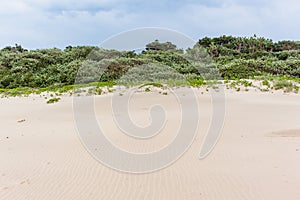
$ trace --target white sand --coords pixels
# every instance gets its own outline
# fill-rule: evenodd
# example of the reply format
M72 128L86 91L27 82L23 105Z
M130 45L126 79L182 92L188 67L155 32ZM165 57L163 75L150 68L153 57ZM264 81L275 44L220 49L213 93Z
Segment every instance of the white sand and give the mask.
M0 200L37 199L132 199L180 199L208 199L212 200L259 199L278 199L300 200L300 95L286 94L270 94L254 92L226 92L226 118L222 136L214 150L205 160L198 159L201 146L210 122L211 112L209 94L199 95L199 109L201 116L197 138L186 154L174 164L167 168L154 173L138 175L117 172L104 166L95 160L84 148L77 134L73 117L72 97L63 97L60 102L50 105L46 104L46 100L38 97L0 99L0 119L1 123L0 134ZM118 133L111 117L111 111L109 107L110 95L97 97L96 107L98 111L107 116L98 120L106 120L103 129L110 133L106 135L119 146L134 152L146 152L154 150L168 144L172 138L172 131L178 127L178 122L176 118L179 112L170 94L166 96L154 93L139 94L134 107L135 111L132 117L137 124L144 125L148 123L147 107L157 100L168 107L170 114L164 132L152 139L138 142Z

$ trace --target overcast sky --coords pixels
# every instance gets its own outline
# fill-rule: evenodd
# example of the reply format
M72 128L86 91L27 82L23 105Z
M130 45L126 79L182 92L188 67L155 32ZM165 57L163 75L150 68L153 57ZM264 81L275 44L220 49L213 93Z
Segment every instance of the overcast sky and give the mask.
M0 6L0 48L17 43L27 48L41 48L56 47L63 48L69 45L98 45L103 41L111 36L127 30L142 27L158 27L172 29L183 33L197 40L202 37L207 36L211 37L224 35L245 36L250 36L254 34L276 40L281 40L285 39L294 40L300 40L300 0L294 0L183 0L110 0L2 0Z

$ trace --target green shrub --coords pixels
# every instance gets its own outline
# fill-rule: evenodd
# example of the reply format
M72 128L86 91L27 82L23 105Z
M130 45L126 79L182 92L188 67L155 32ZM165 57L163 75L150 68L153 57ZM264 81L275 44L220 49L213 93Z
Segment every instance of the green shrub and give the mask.
M62 99L59 98L52 98L48 100L47 103L48 104L50 104L58 102Z
M145 91L146 92L150 92L151 91L150 88L146 88Z
M267 80L263 80L262 83L263 86L267 86L269 89L271 87L269 81Z
M205 83L204 79L200 78L196 78L192 79L191 78L187 79L187 80L190 86L197 87L201 86L206 85L206 81Z
M223 78L224 77L226 79L238 79L251 78L255 76L259 76L263 74L260 70L260 69L263 64L262 62L259 62L255 60L247 60L237 59L223 66L220 66L219 70Z
M244 86L245 87L251 87L253 85L251 81L248 81L243 79L239 81L239 84Z
M300 87L295 85L294 87L294 91L295 93L299 93L299 91Z

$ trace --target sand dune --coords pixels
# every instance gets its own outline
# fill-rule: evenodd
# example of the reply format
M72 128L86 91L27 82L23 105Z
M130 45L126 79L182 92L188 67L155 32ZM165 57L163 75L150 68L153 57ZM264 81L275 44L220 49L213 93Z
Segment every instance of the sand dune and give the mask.
M60 102L49 105L44 98L38 97L16 98L0 98L0 118L1 122L0 137L0 200L38 199L128 199L192 199L214 199L219 200L246 199L283 199L296 200L300 199L300 104L300 96L291 94L276 94L253 92L226 92L226 116L222 136L212 153L206 159L198 160L199 152L209 126L211 118L211 100L208 94L196 91L198 97L200 120L197 136L190 149L176 162L170 166L157 172L145 174L138 174L122 173L111 169L101 164L90 155L82 144L76 130L73 113L71 97L63 97ZM163 131L158 135L148 140L136 140L121 133L115 125L112 116L112 112L109 106L111 95L98 96L95 103L97 120L105 122L102 128L107 134L106 136L118 146L131 152L148 152L161 148L172 140L174 130L178 129L178 116L180 115L176 101L172 100L172 95L162 95L154 92L137 94L134 105L130 107L133 111L132 119L140 126L146 125L150 123L148 110L153 102L159 102L167 107L167 120Z

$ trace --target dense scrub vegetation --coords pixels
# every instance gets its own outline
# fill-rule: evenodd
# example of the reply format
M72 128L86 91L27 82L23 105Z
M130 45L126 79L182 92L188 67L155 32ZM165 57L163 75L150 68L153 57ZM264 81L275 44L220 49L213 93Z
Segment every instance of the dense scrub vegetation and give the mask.
M28 51L17 45L14 47L6 47L0 51L0 87L3 88L30 87L45 87L53 85L66 85L74 83L74 78L81 63L90 52L93 47L68 47L63 51L59 49L32 50Z
M180 74L192 84L202 81L201 78L207 78L206 74L211 74L215 73L212 69L217 67L221 77L211 77L214 78L237 79L246 78L252 78L256 76L284 76L294 78L300 78L300 43L292 41L284 41L274 42L271 40L263 38L259 38L255 36L248 38L225 36L214 38L204 38L199 40L195 47L200 46L204 48L203 52L197 52L197 48L189 49L185 52L183 50L177 49L175 45L169 42L163 43L157 41L147 44L143 52L138 54L133 51L127 51L121 52L113 50L105 50L94 47L87 46L75 47L69 46L62 50L55 48L51 49L31 50L27 50L19 45L12 47L6 47L0 50L0 88L15 88L22 87L41 88L53 86L61 86L74 84L77 73L77 79L84 77L90 77L87 79L82 79L82 83L116 81L132 68L136 66L142 66L154 63L171 68ZM192 61L196 54L200 57L201 63ZM84 71L78 71L81 66L86 66Z
M300 77L300 42L288 41L284 41L274 42L271 40L263 38L257 38L255 34L254 37L246 38L228 36L224 36L217 38L202 38L198 43L207 49L209 54L212 56L217 64L222 77L229 79L250 78L263 75L272 75L294 77Z

